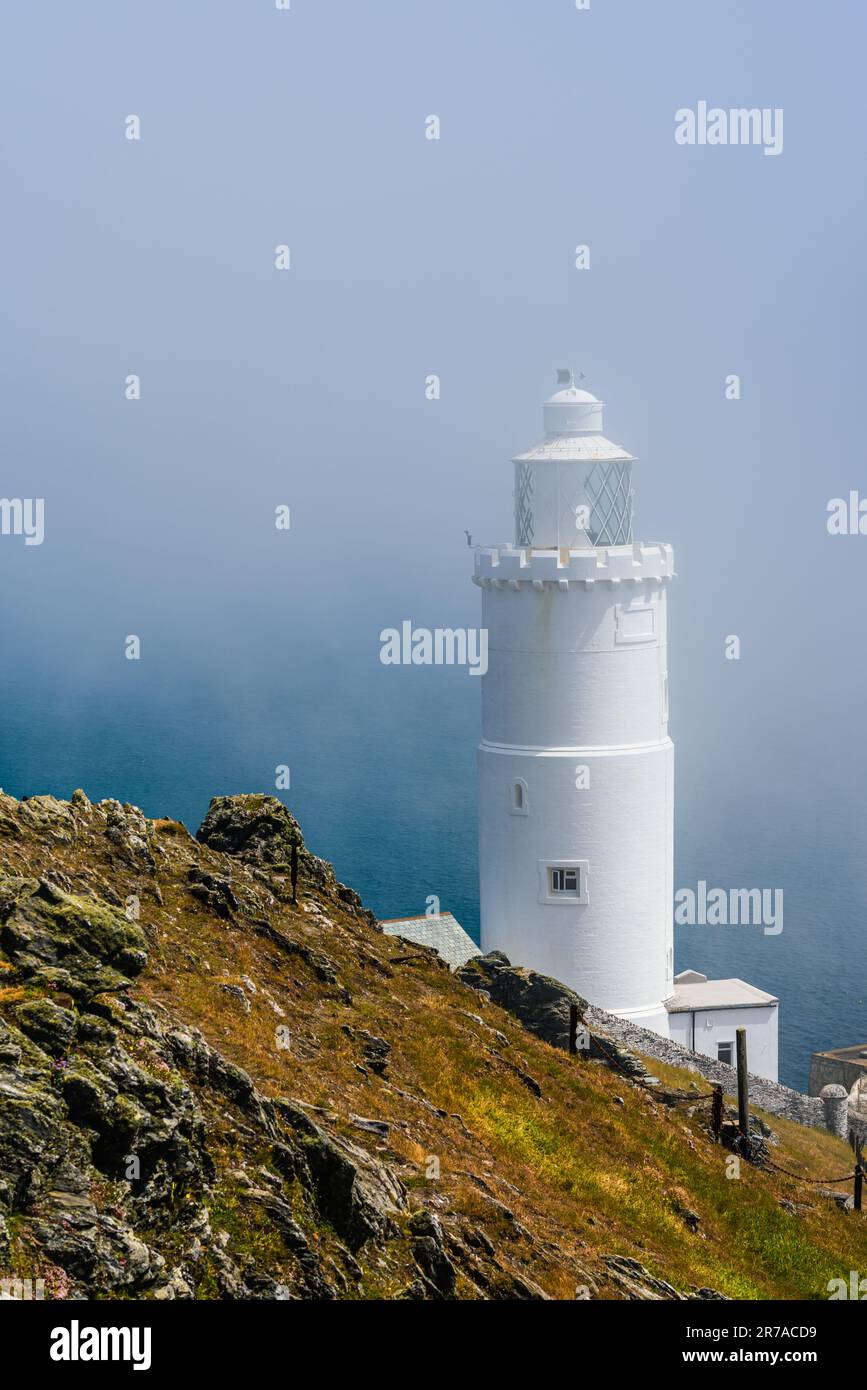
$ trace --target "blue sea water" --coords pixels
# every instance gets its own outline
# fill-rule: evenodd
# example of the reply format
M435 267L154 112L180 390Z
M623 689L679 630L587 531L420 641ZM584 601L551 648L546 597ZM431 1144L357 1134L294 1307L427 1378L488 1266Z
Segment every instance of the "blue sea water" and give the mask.
M427 627L478 623L464 528L487 542L512 535L510 457L537 437L555 366L574 364L606 402L605 432L636 455L637 535L673 542L679 579L671 595L669 677L676 757L675 886L783 889L785 929L679 927L675 965L743 978L780 996L781 1076L803 1088L812 1049L867 1041L867 760L864 536L827 533L828 499L865 491L863 406L867 184L863 178L865 6L756 3L568 6L446 1L424 27L406 0L292 6L153 2L101 5L99 24L81 24L82 6L17 6L2 45L4 345L0 418L4 496L46 500L45 545L0 536L0 783L17 795L85 789L198 825L213 794L274 789L275 766L291 766L290 804L310 842L382 917L422 911L431 894L477 930L475 776L479 683L463 671L379 666L378 632L408 617ZM699 98L785 109L786 152L676 145L673 112ZM577 274L572 247L588 238L594 267ZM125 113L142 112L143 140L124 139ZM425 112L443 115L442 141L424 139ZM275 271L274 247L291 243L291 274ZM124 660L128 633L142 636L142 661ZM274 528L276 506L291 505L292 532ZM126 399L127 374L141 376L141 400ZM739 635L742 659L725 659L727 635ZM428 373L442 381L441 398L426 397ZM743 384L737 401L723 389L731 373Z
M279 794L298 816L310 849L333 862L339 877L359 890L366 904L381 917L424 912L427 897L434 893L476 938L478 931L475 759L479 722L479 682L460 670L384 668L374 659L350 662L351 680L335 678L340 671L301 661L250 671L232 688L203 676L195 688L170 678L133 675L122 684L63 688L43 682L23 688L8 671L1 686L5 711L0 744L4 789L18 796L47 792L66 798L79 785L94 799L110 796L139 805L149 816L172 815L196 830L213 795L274 790L275 766L283 762L291 767L291 788ZM805 1090L811 1051L867 1040L867 990L862 946L867 894L860 828L842 800L795 794L781 785L778 803L755 794L771 775L759 760L748 763L751 775L724 794L711 795L689 730L680 748L678 754L675 886L775 886L784 889L784 931L767 937L759 927L676 927L676 969L692 966L714 975L738 975L780 996L781 1081Z

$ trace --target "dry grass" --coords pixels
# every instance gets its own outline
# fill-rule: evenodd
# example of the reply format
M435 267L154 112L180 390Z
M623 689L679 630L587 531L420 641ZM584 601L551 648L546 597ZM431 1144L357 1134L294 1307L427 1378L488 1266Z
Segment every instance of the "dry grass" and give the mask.
M157 821L162 906L149 896L147 882L107 858L106 842L95 833L82 867L83 845L52 847L53 863L83 892L100 877L122 894L138 892L151 960L136 988L249 1071L263 1093L289 1096L332 1111L334 1128L382 1155L395 1167L419 1203L437 1198L460 1227L474 1223L493 1241L501 1268L534 1281L555 1298L570 1297L589 1272L603 1296L618 1296L601 1263L602 1254L630 1255L679 1288L708 1285L736 1298L825 1298L827 1281L867 1267L867 1221L784 1177L742 1165L737 1179L727 1176L727 1152L713 1143L701 1114L667 1109L602 1065L572 1058L527 1035L514 1020L458 983L431 958L394 963L406 950L345 911L335 899L302 896L298 908L275 902L247 867L197 846L176 822ZM288 955L256 933L242 915L230 922L210 914L187 891L186 870L194 862L220 875L231 871L235 892L259 895L271 921L287 937L325 952L338 968L339 986L325 984L299 955ZM828 1135L769 1117L781 1141L774 1160L809 1177L826 1177L852 1168L849 1148ZM379 1077L363 1064L363 1028L385 1039L392 1046L387 1073ZM31 872L39 848L25 838L4 842L6 871ZM221 1186L216 1220L235 1230L250 1222L230 1184ZM402 1271L365 1269L367 1296L394 1293ZM353 1115L388 1121L389 1140L381 1142L353 1126ZM252 979L251 1012L219 986ZM653 1073L686 1090L697 1078L653 1063ZM542 1099L535 1098L503 1059L530 1073L542 1086ZM266 1259L268 1234L250 1227L250 1242ZM302 910L318 900L331 924ZM697 1234L684 1221L684 1207L700 1217ZM276 1028L289 1028L290 1048L278 1046ZM805 1205L794 1215L779 1204L785 1199ZM215 1142L231 1145L215 1117ZM493 1028L506 1035L507 1047L494 1040ZM482 1015L481 1027L458 1011Z

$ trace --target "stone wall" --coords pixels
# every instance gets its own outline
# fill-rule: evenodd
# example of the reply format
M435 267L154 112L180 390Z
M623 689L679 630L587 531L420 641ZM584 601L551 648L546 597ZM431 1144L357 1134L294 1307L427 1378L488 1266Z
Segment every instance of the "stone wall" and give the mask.
M850 1091L859 1079L867 1075L863 1062L830 1056L828 1054L814 1053L812 1057L808 1087L810 1095L819 1095L823 1087L830 1084L840 1084Z
M723 1084L725 1095L737 1096L737 1070L732 1067L591 1005L559 981L513 965L503 953L496 951L472 959L456 972L459 978L514 1015L528 1030L556 1047L568 1047L570 1007L574 1005L591 1034L591 1056L604 1057L604 1050L596 1044L596 1037L615 1044L619 1063L630 1073L639 1074L644 1070L634 1054L695 1073L710 1082ZM751 1074L749 1078L749 1100L753 1106L803 1125L840 1133L843 1127L838 1106L837 1113L818 1096L805 1095L783 1085ZM867 1124L849 1105L848 1128L858 1134Z
M737 1069L705 1055L691 1051L679 1044L589 1005L584 1015L587 1025L645 1056L695 1073L714 1083L721 1083L729 1095L737 1095ZM824 1105L820 1098L803 1095L783 1085L751 1074L749 1080L749 1097L751 1103L772 1114L779 1115L810 1127L826 1129Z

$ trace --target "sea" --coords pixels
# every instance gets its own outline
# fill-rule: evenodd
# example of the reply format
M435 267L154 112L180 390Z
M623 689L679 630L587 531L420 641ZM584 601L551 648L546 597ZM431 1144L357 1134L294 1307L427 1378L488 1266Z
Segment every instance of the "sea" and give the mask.
M213 796L262 791L278 795L299 819L309 849L333 863L338 877L358 890L367 906L382 918L423 913L432 895L478 940L475 758L480 716L479 681L460 668L385 668L375 658L348 663L287 660L237 672L229 685L215 672L191 681L131 671L120 680L24 678L8 666L0 681L0 783L15 797L47 792L66 799L80 785L94 801L109 796L138 806L149 816L172 816L196 831ZM804 1091L812 1051L867 1042L867 984L863 943L867 906L867 879L860 822L842 797L806 793L797 764L772 798L760 794L772 775L786 778L785 759L768 766L745 755L736 795L713 795L689 730L682 748L672 728L677 754L675 887L772 887L784 893L783 931L767 935L760 926L675 927L676 970L692 967L714 976L738 975L780 999L780 1080ZM289 767L290 787L276 791L276 767Z

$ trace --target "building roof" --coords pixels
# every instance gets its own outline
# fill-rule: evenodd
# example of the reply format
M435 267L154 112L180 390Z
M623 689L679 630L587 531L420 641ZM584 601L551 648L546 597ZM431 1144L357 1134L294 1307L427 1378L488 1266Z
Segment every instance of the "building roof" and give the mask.
M613 443L600 433L580 434L551 434L523 453L513 457L513 462L621 461L634 461L632 456L618 445Z
M391 936L398 936L416 944L434 948L453 971L465 964L470 959L481 954L479 947L459 924L451 912L446 911L438 914L386 920L379 923L384 933Z
M583 389L576 387L574 383L554 393L547 399L546 404L563 404L567 405L582 404L590 404L597 405L602 404L598 397Z
M777 998L737 978L713 980L686 980L679 976L675 980L675 993L664 1002L668 1013L751 1007L765 1007L778 1004ZM685 975L693 975L697 972L684 972Z
M867 1043L852 1046L832 1049L812 1054L816 1056L847 1062L867 1069Z

